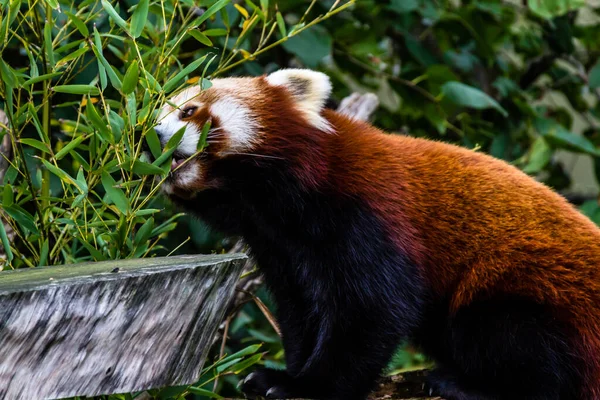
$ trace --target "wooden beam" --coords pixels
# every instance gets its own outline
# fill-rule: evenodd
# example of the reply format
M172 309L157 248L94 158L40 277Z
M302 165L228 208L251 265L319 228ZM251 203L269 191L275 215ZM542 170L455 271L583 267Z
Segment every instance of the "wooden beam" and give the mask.
M197 379L215 333L232 296L246 256L242 254L203 255L114 261L5 271L0 280L0 399L30 399L86 396L137 391L171 385L191 384Z

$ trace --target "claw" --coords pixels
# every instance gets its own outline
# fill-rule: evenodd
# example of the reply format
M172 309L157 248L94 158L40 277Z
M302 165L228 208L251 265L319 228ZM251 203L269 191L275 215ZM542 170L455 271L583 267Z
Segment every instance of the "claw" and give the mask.
M245 377L245 378L242 383L242 384L246 384L247 383L255 377L256 373L254 372L251 373Z
M268 398L270 398L271 395L276 395L277 389L279 388L275 387L271 387L266 393L265 396Z

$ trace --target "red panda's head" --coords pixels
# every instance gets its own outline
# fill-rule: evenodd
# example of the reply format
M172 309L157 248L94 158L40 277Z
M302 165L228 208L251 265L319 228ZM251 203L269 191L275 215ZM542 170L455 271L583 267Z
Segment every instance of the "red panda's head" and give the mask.
M189 198L203 189L218 186L219 180L211 175L211 166L220 160L236 157L286 157L286 144L297 140L302 143L302 136L331 134L331 128L321 112L331 90L330 79L324 74L310 70L284 69L268 75L254 78L234 78L214 79L210 88L202 91L197 87L188 88L172 98L161 111L157 121L156 130L163 145L177 132L185 126L185 133L174 155L170 176L163 185L163 190L167 195ZM210 129L207 136L207 146L202 153L195 156L203 127L210 121Z

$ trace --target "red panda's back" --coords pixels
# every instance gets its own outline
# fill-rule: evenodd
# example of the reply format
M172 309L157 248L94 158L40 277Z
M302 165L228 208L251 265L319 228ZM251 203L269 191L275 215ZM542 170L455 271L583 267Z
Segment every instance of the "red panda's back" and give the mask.
M589 392L600 398L600 245L600 229L559 195L507 163L481 153L442 143L402 136L385 134L366 124L349 121L342 117L332 116L331 120L339 130L335 153L336 163L348 165L336 176L345 189L365 198L387 223L394 237L400 237L398 243L422 268L426 279L437 294L451 299L451 311L491 294L522 296L556 308L558 314L581 333L578 345L589 357L587 364L593 381L599 382L598 387L590 387Z

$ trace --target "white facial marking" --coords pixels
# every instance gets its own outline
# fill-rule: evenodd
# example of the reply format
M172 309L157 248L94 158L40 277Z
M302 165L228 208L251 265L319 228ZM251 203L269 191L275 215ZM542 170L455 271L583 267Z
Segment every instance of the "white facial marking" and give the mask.
M299 111L302 112L310 124L319 129L328 132L333 132L333 129L325 118L320 114L323 108L327 99L331 92L332 86L328 76L322 73L305 69L284 69L272 73L266 79L271 85L278 86L283 86L290 90L296 101Z
M200 174L200 169L197 163L187 164L183 166L181 171L178 173L177 177L178 181L178 185L184 187L188 187L195 182L198 178Z
M237 151L248 150L256 143L258 125L250 110L234 99L229 97L226 97L217 101L211 105L210 110L211 115L218 118L221 124L220 128L224 131L229 141L229 145L227 150Z
M182 153L189 156L195 154L200 136L200 132L195 125L180 120L178 115L180 111L178 110L165 110L158 119L158 125L154 128L160 136L162 143L166 144L169 139L185 126L185 132L181 141L177 149Z

